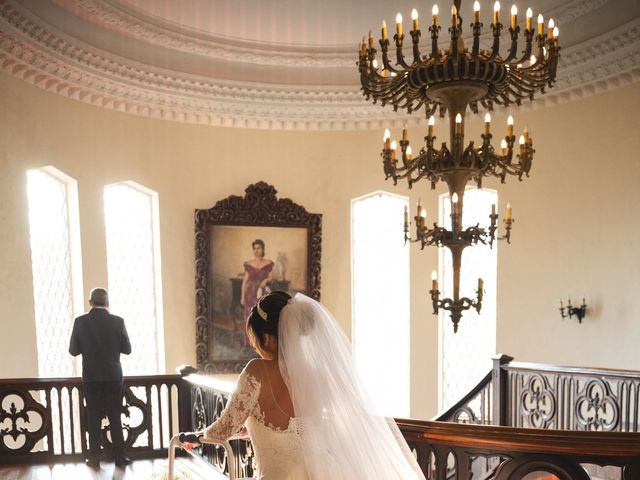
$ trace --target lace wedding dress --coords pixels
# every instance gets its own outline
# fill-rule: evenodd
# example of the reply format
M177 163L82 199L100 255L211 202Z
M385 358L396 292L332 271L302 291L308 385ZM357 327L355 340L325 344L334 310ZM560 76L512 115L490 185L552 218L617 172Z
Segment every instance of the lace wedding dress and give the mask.
M350 343L327 309L315 300L298 293L282 309L279 319L277 363L251 361L241 375L237 386L219 420L205 430L205 437L215 440L225 440L237 432L244 422L248 430L254 447L258 480L424 480L425 476L393 420L385 418L376 406L376 398L359 379L353 360ZM280 387L280 376L288 393L293 417L283 411L274 393L272 379Z
M230 397L226 407L217 421L204 431L205 438L218 441L227 439L240 430L244 423L247 427L252 443L255 455L256 478L260 480L308 480L302 449L301 429L296 417L289 417L288 428L280 428L268 422L260 405L259 400L262 389L261 382L245 369L239 378L235 392Z

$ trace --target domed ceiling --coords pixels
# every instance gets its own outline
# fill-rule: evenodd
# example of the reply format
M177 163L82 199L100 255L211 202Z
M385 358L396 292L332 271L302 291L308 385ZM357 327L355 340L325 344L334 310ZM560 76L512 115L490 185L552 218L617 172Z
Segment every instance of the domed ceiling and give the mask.
M407 19L415 6L423 18L430 18L432 4L405 0L383 1L375 0L61 0L0 0L0 65L2 70L49 91L102 107L140 115L185 122L239 127L314 130L372 128L407 122L408 115L368 103L361 94L356 60L359 40L372 29L377 39L381 20L386 19L392 33L397 11ZM554 20L560 29L561 56L556 85L533 103L522 104L525 109L568 101L640 80L640 0L533 0L518 7L523 11L528 7ZM461 12L466 32L472 15L472 0L463 0ZM486 27L489 23L493 1L483 0L481 14ZM423 118L416 112L408 121L418 123ZM447 11L450 2L439 4L441 13ZM486 33L482 42L489 47L490 39Z

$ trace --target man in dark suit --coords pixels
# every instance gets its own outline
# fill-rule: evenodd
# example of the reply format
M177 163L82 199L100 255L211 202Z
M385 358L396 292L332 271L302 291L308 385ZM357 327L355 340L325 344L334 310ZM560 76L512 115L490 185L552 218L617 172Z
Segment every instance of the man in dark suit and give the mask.
M100 469L101 434L100 429L101 420L105 411L109 420L114 457L117 467L124 468L130 461L125 454L121 419L123 388L123 377L119 354L131 354L131 346L123 319L108 312L109 305L108 292L102 288L95 288L91 291L89 301L91 311L75 319L69 347L70 354L74 356L82 354L83 362L82 375L84 395L87 408L87 425L89 436L89 451L86 462L91 468Z

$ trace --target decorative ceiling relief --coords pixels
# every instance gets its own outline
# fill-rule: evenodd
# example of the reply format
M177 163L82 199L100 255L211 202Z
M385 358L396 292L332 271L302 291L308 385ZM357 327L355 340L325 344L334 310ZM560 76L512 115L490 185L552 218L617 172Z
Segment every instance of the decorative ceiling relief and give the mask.
M392 108L368 104L361 96L358 74L354 74L353 45L314 43L301 32L300 42L294 45L260 41L253 38L229 38L216 31L205 32L136 9L135 0L50 0L0 0L0 69L41 89L100 107L138 115L181 122L245 128L300 130L375 129L425 123L425 119L396 115ZM627 16L620 16L620 3L604 0L530 0L553 12L568 42L561 52L563 69L554 88L536 102L523 105L524 109L537 108L571 101L638 81L640 76L640 5L627 5ZM587 41L571 44L572 32L587 21L596 26ZM385 5L374 1L365 22L377 22L376 12ZM613 8L610 21L606 15ZM301 0L301 10L307 0Z

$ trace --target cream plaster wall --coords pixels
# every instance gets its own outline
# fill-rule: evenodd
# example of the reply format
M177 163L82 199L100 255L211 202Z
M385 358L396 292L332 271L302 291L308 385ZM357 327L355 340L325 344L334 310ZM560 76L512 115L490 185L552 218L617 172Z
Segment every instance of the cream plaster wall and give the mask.
M4 335L0 339L0 377L37 376L26 202L25 173L27 169L51 164L78 180L85 294L93 285L106 285L102 186L129 179L159 192L167 371L183 363L194 363L194 324L193 209L210 207L218 200L232 194L241 194L248 184L263 180L276 186L280 197L288 197L323 216L322 300L335 314L345 331L350 334L350 199L381 189L411 196L412 206L420 196L428 209L435 213L440 187L433 193L424 185L411 191L383 182L379 157L381 131L323 132L290 132L206 127L155 120L104 110L48 93L2 74L0 80L0 316ZM640 141L629 113L640 111L640 88L637 84L613 92L543 110L516 114L517 128L526 122L534 136L536 152L531 178L520 184L512 179L499 188L502 210L508 198L516 216L512 246L500 245L498 280L498 350L525 361L640 369L635 348L640 339L640 307L632 292L640 285L639 192L634 183L640 175ZM412 249L411 296L412 416L425 418L435 414L437 382L437 321L427 304L428 274L437 264L437 251ZM557 309L559 297L587 298L589 313L582 326L573 320L561 322ZM470 119L468 138L479 137L481 124ZM425 134L417 129L410 132L415 144ZM496 115L495 122L503 124L505 115Z

